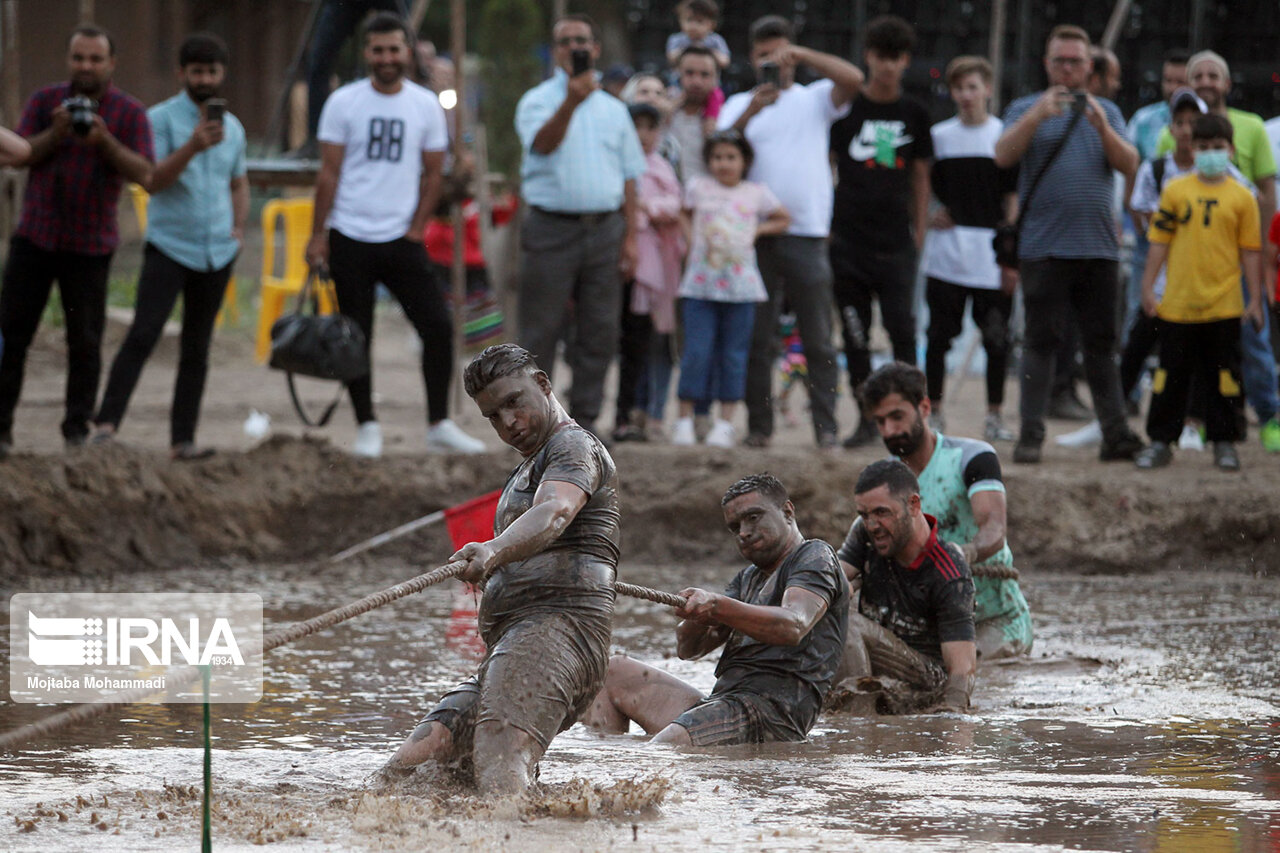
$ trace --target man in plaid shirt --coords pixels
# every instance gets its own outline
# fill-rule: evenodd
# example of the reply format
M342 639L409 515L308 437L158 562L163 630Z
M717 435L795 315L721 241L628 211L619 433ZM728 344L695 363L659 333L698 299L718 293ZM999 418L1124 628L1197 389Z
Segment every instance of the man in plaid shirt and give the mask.
M88 433L99 380L109 264L118 242L116 211L121 188L127 179L148 187L152 171L153 141L145 109L138 101L110 84L116 61L114 44L107 32L87 24L74 30L67 45L70 81L43 87L26 104L17 131L31 143L31 153L22 164L30 167L19 226L14 233L0 291L0 332L5 340L0 366L0 459L11 452L13 413L21 391L26 356L56 278L64 311L68 350L68 370L65 417L61 428L67 447L82 446ZM97 103L92 123L84 132L73 127L72 116L63 101L79 94Z

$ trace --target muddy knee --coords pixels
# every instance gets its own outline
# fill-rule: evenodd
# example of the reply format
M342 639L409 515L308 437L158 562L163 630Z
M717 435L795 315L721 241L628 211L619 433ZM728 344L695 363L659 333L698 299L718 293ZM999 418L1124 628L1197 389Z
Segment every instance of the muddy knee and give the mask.
M522 793L532 783L534 767L544 751L541 745L527 733L508 724L496 722L484 722L477 725L474 738L473 758L477 785L483 793L506 795Z

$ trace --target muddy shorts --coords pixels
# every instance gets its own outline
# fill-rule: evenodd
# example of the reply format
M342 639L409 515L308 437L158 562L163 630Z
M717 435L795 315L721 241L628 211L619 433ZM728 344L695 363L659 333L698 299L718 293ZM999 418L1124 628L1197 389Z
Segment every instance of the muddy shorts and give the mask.
M991 660L1030 653L1033 640L1031 615L1017 580L975 577L975 619L976 641L979 657L986 660Z
M730 694L711 695L680 715L672 722L685 728L694 746L709 746L780 741L798 742L805 739L804 733L798 731L790 720L770 701L750 694Z
M497 637L476 674L448 692L422 722L438 722L450 730L457 752L470 755L475 726L484 721L513 726L530 735L545 749L557 733L569 728L588 707L603 685L610 637L610 618L601 614L541 612L515 620Z
M870 675L878 679L891 679L901 687L895 691L901 695L893 704L895 714L926 707L940 701L948 680L947 673L941 661L924 654L912 648L890 630L860 614L851 612L849 616L849 642L862 641L870 668Z

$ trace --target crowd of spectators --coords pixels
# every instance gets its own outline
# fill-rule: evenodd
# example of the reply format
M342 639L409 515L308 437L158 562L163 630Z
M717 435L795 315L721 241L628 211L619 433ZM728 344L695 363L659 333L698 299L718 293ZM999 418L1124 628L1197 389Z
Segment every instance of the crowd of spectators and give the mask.
M572 371L569 412L580 425L612 440L765 447L773 440L781 319L795 332L789 359L800 359L817 448L862 447L880 438L867 411L841 442L836 416L842 362L854 400L873 367L872 324L882 323L894 360L926 368L931 427L945 430L947 355L971 315L986 354L984 439L1012 442L1015 462L1038 463L1049 417L1075 410L1073 379L1082 364L1096 423L1075 434L1077 443L1098 442L1100 458L1167 464L1172 447L1230 443L1243 437L1244 401L1254 410L1265 449L1280 453L1280 404L1266 303L1275 287L1275 248L1252 275L1275 211L1273 144L1260 117L1226 106L1232 80L1226 60L1214 52L1169 52L1161 70L1162 100L1138 110L1127 124L1112 99L1122 86L1120 61L1078 26L1057 25L1045 44L1046 88L990 113L994 72L982 57L956 56L943 75L956 114L938 123L902 86L917 40L909 22L888 14L867 23L861 64L799 45L790 20L773 14L755 20L741 49L716 32L720 8L708 0L685 0L659 74L599 74L600 35L589 16L567 14L553 24L551 76L520 99L513 127L523 145L518 317L510 332L551 374L560 359ZM62 433L68 446L113 440L141 370L178 295L184 296L182 347L171 421L173 457L201 458L195 435L215 315L239 249L248 208L244 130L216 96L230 58L216 36L192 35L178 55L183 92L149 110L111 84L115 48L104 30L82 25L68 42L69 80L33 94L2 154L31 172L0 293L0 457L10 452L26 353L56 280L68 329L68 385ZM376 284L386 285L420 335L431 451L476 453L483 447L446 417L454 356L441 267L452 255L437 213L450 129L435 94L406 78L414 66L413 37L396 14L381 11L366 26L361 42L368 78L311 96L315 143L321 162L309 262L332 270L340 307L372 338ZM127 179L153 193L136 316L96 411L107 273L117 243L115 205ZM1160 362L1150 384L1161 403L1152 452L1128 425L1161 338L1196 341L1168 324L1217 323L1213 363ZM1212 216L1244 216L1237 186L1251 197L1257 223L1213 221L1213 237L1188 236L1187 181L1215 185L1230 182ZM377 457L381 446L370 377L349 385L360 428L354 451ZM738 48L748 55L758 83L727 97L718 77ZM1020 384L1018 431L1004 421L1005 380L1013 364ZM619 366L613 431L602 425L607 376ZM1219 249L1214 269L1194 264L1187 245L1208 240ZM1018 299L1026 309L1021 352L1015 353L1011 326ZM1230 274L1240 283L1235 299L1205 285ZM1016 253L998 258L993 239L1016 233ZM484 271L477 240L468 239L467 267ZM1190 389L1164 394L1170 369ZM928 330L918 344L917 310L928 307ZM1166 281L1178 281L1174 309L1164 305ZM1127 277L1124 210L1133 218ZM1214 458L1225 469L1239 464L1223 449ZM665 412L673 385L679 410Z

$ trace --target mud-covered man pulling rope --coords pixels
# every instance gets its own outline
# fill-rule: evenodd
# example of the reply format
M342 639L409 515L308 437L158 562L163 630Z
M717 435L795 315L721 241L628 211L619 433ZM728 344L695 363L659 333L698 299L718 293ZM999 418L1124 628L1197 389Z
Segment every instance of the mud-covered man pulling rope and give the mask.
M723 594L692 588L681 591L687 602L676 613L684 620L677 626L677 652L682 659L698 658L724 645L716 671L717 681L709 697L680 679L625 656L610 659L605 687L582 722L601 731L623 733L634 720L658 741L702 746L773 741L802 741L814 723L842 656L849 602L848 588L832 548L820 540L805 540L796 523L795 510L782 483L769 474L746 476L728 489L722 501L726 524L737 540L741 555L754 563L735 576Z
M479 627L489 651L475 674L446 694L394 755L383 772L389 776L401 775L422 762L474 764L476 783L486 793L518 793L528 787L536 764L552 740L583 713L604 684L615 596L613 584L619 555L619 520L616 467L602 443L568 417L530 353L510 343L487 348L465 368L464 387L502 440L525 457L507 481L498 505L493 540L467 544L450 559L470 562L463 579L487 582L479 613Z

